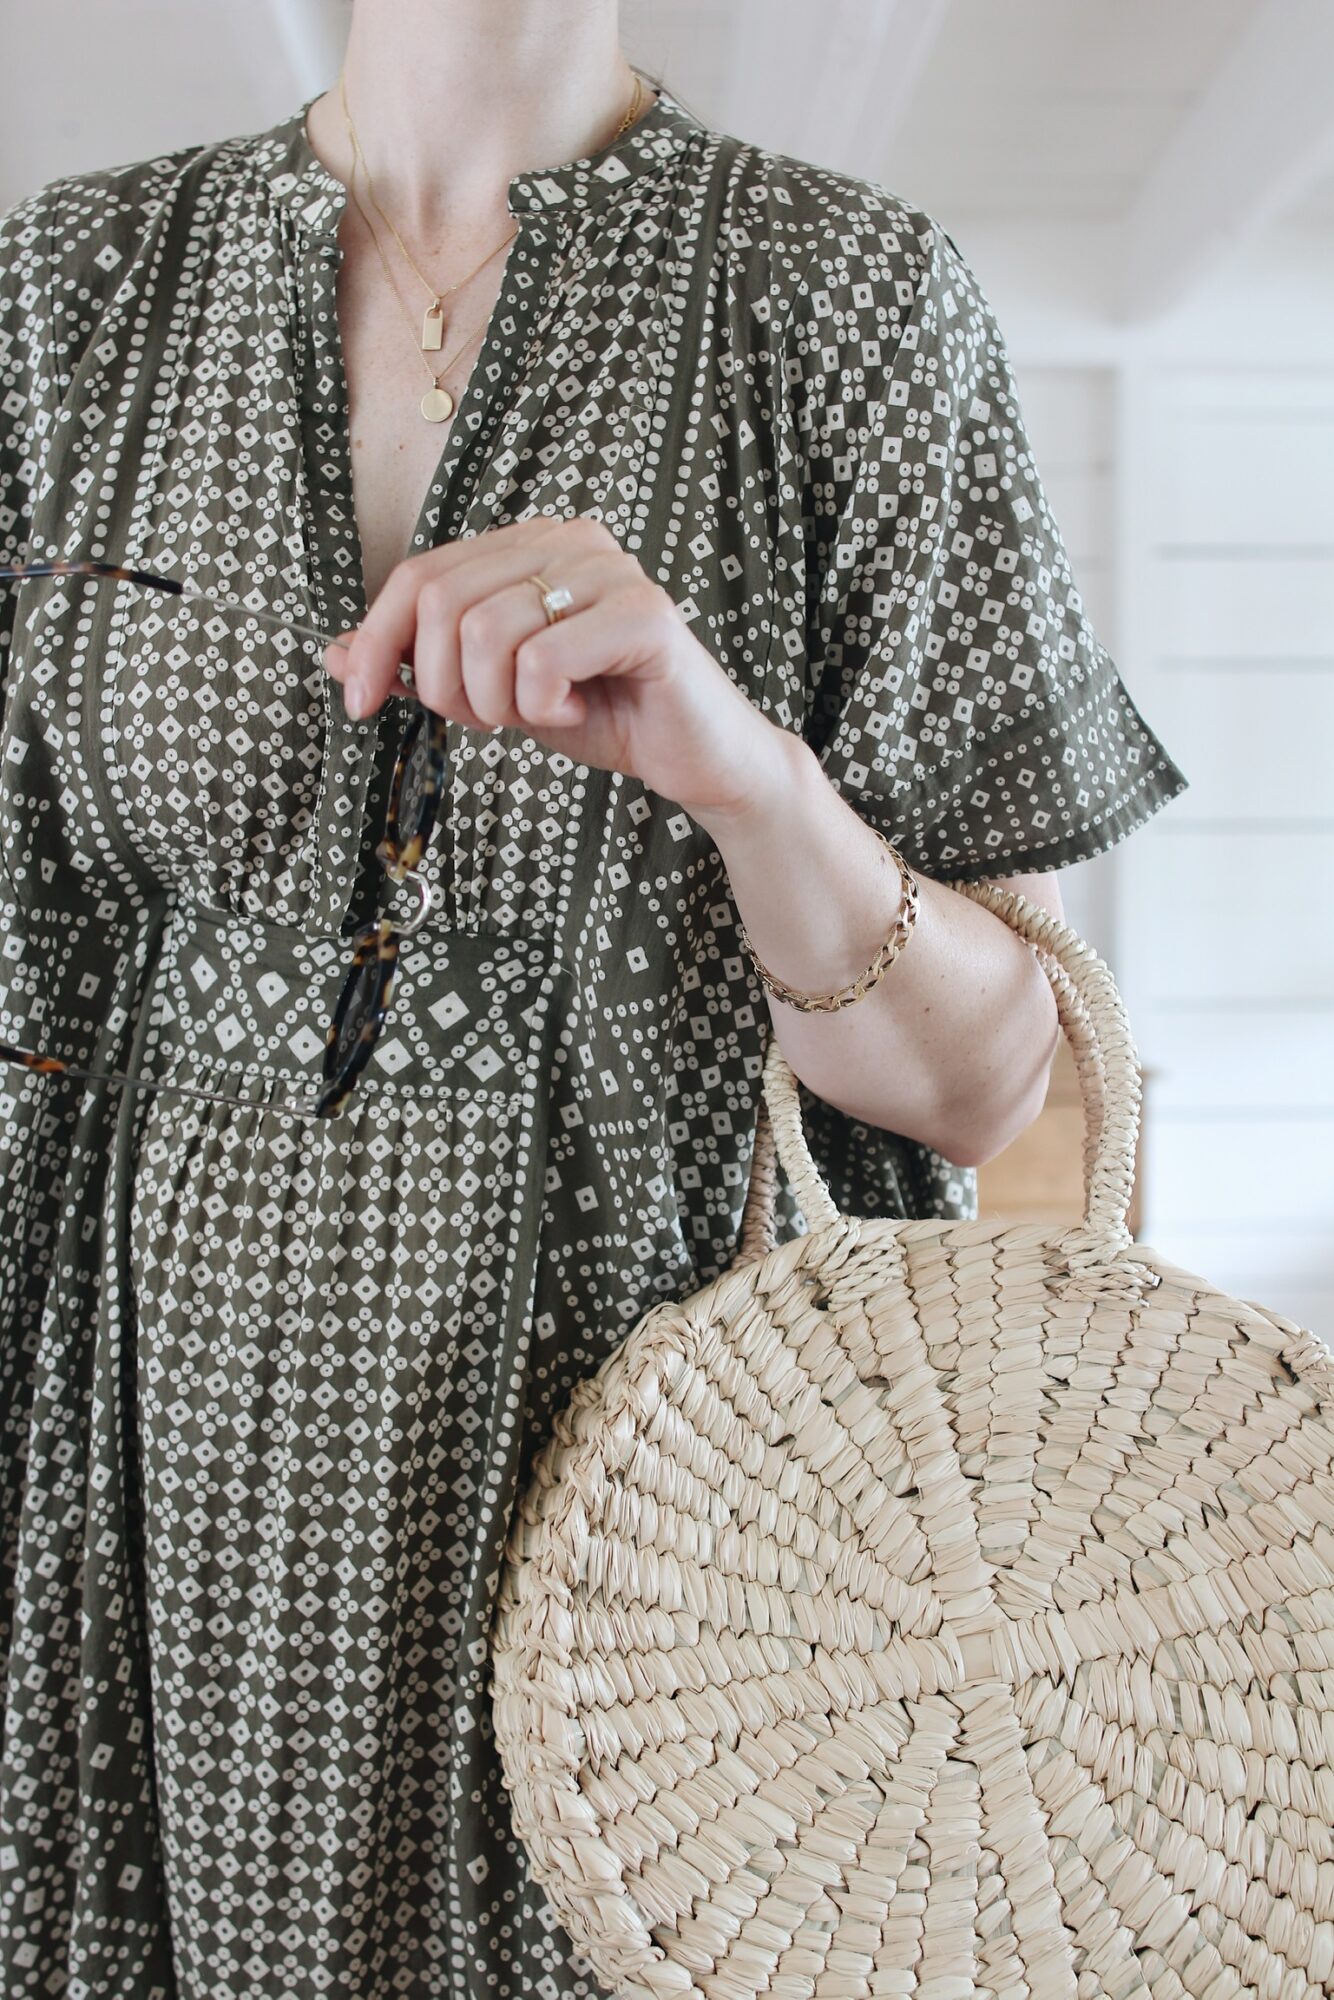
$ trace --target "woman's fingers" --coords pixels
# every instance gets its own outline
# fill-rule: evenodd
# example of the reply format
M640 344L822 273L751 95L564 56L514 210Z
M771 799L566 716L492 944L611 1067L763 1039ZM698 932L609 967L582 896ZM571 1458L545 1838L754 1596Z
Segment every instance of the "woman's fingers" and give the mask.
M413 656L412 678L418 699L431 711L479 729L488 726L473 708L463 686L456 626L457 616L451 592L441 588L439 578L422 587L416 604L416 626L412 644Z
M407 558L395 567L378 593L354 639L344 683L349 712L367 716L380 706L405 661L411 659L417 681L414 644L418 598L429 584L445 593L445 608L452 606L455 626L468 602L509 580L517 566L534 566L532 544L558 526L547 517L533 517Z
M585 718L588 698L572 684L589 680L624 662L628 634L640 609L639 591L657 593L625 553L597 551L573 562L566 557L559 584L569 590L574 603L556 620L548 621L537 593L526 578L474 606L462 619L462 680L473 709L491 726L563 727Z
M337 635L325 649L324 664L331 677L341 685L345 682L350 670L350 650L357 628L352 628Z
M417 602L426 574L421 566L425 558L414 558L399 564L390 574L353 638L343 680L345 702L351 714L360 718L376 712L410 654L416 626Z
M349 711L362 717L377 710L409 658L414 693L428 707L434 691L443 711L462 694L490 728L514 719L512 648L541 625L545 613L529 578L538 573L554 584L569 584L572 574L592 560L639 568L601 521L592 516L558 521L539 515L409 558L393 570L353 639L341 678ZM502 597L506 600L505 613L485 607ZM516 628L517 606L526 601L529 607Z
M331 678L341 685L345 685L351 673L351 644L359 629L354 627L336 636L324 650L324 664ZM391 682L386 693L412 699L415 691L402 676L411 672L410 668L402 667Z

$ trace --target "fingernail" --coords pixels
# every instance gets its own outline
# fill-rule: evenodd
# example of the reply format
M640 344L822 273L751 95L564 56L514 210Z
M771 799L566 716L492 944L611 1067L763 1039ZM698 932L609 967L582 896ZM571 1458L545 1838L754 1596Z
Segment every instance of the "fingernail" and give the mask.
M365 680L356 676L345 684L345 704L351 716L360 717L365 713L368 700L368 688Z

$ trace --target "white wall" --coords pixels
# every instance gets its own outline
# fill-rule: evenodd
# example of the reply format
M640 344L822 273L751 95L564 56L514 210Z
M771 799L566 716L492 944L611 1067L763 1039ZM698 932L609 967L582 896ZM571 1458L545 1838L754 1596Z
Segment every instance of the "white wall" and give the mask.
M1043 484L1070 555L1073 571L1095 629L1119 666L1134 699L1140 694L1131 674L1123 666L1118 614L1116 553L1115 376L1108 368L1058 365L1023 367L1015 359L1024 416ZM1114 849L1060 870L1060 887L1068 922L1116 969L1116 888L1119 851Z
M1334 371L1176 364L1144 369L1128 387L1135 404L1130 472L1139 495L1132 562L1142 623L1138 649L1165 740L1179 743L1192 788L1126 858L1123 908L1147 900L1153 927L1120 926L1120 951L1161 1071L1152 1159L1155 1227L1180 1260L1334 1338L1334 927L1330 922L1334 827L1330 764L1334 733Z
M1334 258L1319 233L1277 229L1219 274L1189 307L1154 325L1120 328L1106 315L1099 231L1081 228L1078 259L1061 267L1056 232L947 223L984 282L1007 336L1038 462L1091 614L1137 704L1190 780L1190 789L1110 853L1063 872L1069 920L1114 967L1147 1077L1140 1237L1223 1288L1286 1313L1334 1344L1334 515Z

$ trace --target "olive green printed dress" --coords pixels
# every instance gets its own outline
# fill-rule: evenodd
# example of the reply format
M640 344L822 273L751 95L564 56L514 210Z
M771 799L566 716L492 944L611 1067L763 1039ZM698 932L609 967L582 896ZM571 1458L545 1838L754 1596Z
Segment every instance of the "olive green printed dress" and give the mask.
M0 1036L70 1063L174 1084L149 1090L0 1071L0 1408L3 1412L4 1732L0 1768L0 1989L7 2000L583 2000L599 1991L532 1879L512 1828L490 1720L488 1627L509 1511L556 1411L653 1304L711 1282L736 1253L771 1021L717 848L678 803L506 731L451 730L446 798L426 864L441 903L409 949L387 1034L342 1116L316 1124L280 1108L312 1086L351 928L385 900L374 851L403 703L352 721L314 643L123 584L59 580L0 589ZM600 153L513 178L514 238L483 345L411 539L418 551L534 514L597 513L675 599L698 638L777 727L806 733L832 783L925 874L947 882L1056 868L1119 842L1186 786L1091 629L1031 455L1001 334L969 265L936 221L887 190L711 130L667 91ZM335 297L344 189L310 150L302 107L272 128L50 183L0 218L0 557L124 560L338 632L366 612ZM976 1175L891 1132L866 1128L803 1092L811 1145L841 1207L870 1215L973 1217ZM806 1227L785 1186L781 1234Z

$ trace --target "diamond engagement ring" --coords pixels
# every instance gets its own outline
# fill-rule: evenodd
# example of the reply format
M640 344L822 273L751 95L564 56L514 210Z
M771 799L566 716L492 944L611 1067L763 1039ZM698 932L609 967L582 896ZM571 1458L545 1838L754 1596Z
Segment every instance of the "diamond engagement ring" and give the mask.
M556 622L572 608L574 600L571 593L566 587L550 587L543 578L534 574L528 578L539 590L548 624Z

